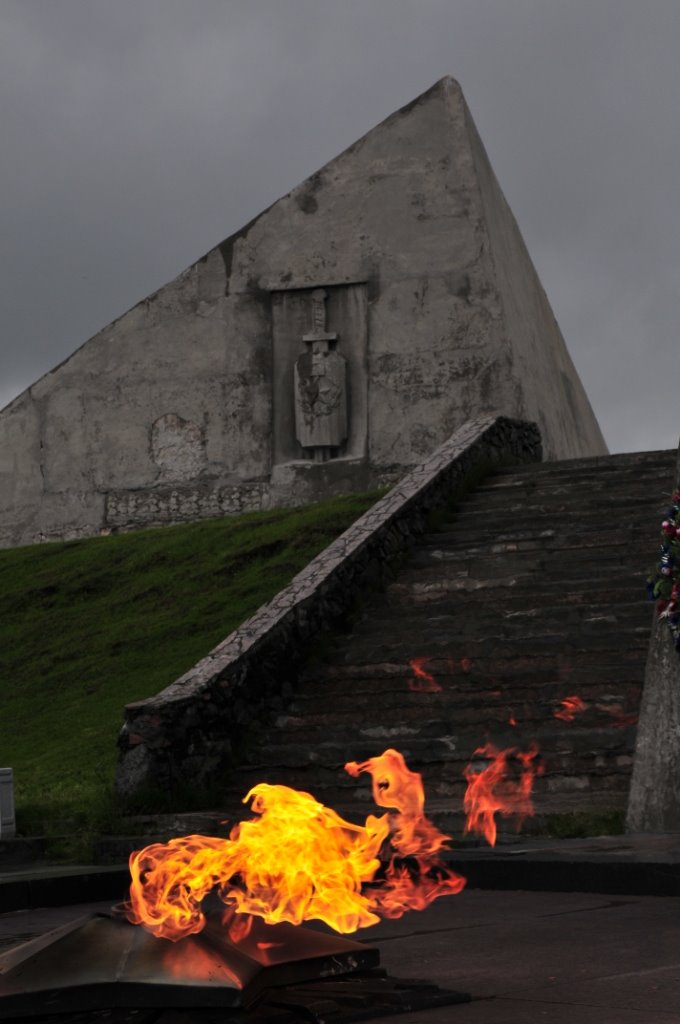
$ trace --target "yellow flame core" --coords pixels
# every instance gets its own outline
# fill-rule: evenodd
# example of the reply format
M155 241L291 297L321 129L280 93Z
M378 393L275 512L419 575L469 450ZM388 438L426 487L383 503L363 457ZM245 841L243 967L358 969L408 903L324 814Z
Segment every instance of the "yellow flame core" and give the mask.
M157 936L175 940L200 931L206 923L200 903L214 887L225 904L237 913L258 915L270 924L318 919L344 934L376 923L381 916L396 917L413 908L421 909L441 894L459 892L466 882L433 857L447 840L423 815L424 798L420 776L409 771L398 751L387 751L379 758L345 767L353 775L366 770L373 774L374 794L379 805L398 808L397 815L368 816L363 826L351 824L308 794L279 785L257 784L246 796L258 818L235 825L228 839L194 835L147 847L130 855L131 886L127 914L130 921L143 926ZM397 855L415 858L416 872L390 860L382 877L375 881L381 867L380 852L391 835Z

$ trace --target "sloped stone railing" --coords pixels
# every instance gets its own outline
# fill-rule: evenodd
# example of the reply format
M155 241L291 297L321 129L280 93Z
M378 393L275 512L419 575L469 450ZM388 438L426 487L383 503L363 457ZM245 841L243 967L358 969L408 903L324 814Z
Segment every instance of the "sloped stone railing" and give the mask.
M408 474L311 562L288 585L184 675L154 697L127 705L119 743L121 754L115 782L120 795L129 796L149 786L169 788L180 782L201 785L233 764L239 745L253 728L261 729L281 712L292 694L296 675L311 639L323 629L336 624L366 589L385 580L391 562L408 549L425 530L427 514L445 505L458 485L477 466L488 463L541 461L541 435L536 424L493 416L468 421L419 466Z

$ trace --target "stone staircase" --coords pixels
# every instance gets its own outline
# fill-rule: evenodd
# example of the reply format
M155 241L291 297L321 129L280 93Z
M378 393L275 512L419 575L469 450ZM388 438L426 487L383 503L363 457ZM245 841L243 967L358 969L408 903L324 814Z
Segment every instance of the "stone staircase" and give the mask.
M672 489L676 452L656 451L531 465L498 471L437 523L402 565L386 591L368 595L348 632L325 638L307 664L287 713L280 716L234 775L230 805L258 781L288 784L304 790L356 821L373 809L368 778L352 779L343 770L344 762L375 756L390 746L402 751L410 767L424 774L428 814L442 827L461 835L464 770L477 748L489 740L499 747L538 745L544 771L534 785L537 816L625 809L652 612L643 584L657 556L659 525ZM569 722L555 716L567 697L578 696L586 707Z

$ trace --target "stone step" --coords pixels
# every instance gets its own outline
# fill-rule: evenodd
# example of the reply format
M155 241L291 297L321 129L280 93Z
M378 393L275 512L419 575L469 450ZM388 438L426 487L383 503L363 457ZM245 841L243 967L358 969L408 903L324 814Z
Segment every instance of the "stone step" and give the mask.
M361 761L380 754L389 747L400 750L412 770L420 771L422 767L435 765L462 778L462 768L473 759L475 751L489 739L499 746L528 745L533 739L538 742L547 773L564 770L569 764L577 766L579 771L585 771L584 765L590 765L599 775L618 768L611 760L633 752L634 731L630 728L596 728L577 724L569 725L547 718L528 734L504 725L494 731L490 723L463 730L452 722L453 731L435 736L421 736L418 730L401 727L387 730L357 728L317 742L314 746L289 739L279 742L270 740L244 758L240 769L259 770L312 767L340 772L347 761ZM597 757L602 760L601 766L596 764ZM430 774L437 772L430 766Z
M637 466L613 465L604 473L593 467L583 470L564 468L564 464L554 464L528 465L496 471L486 476L471 490L459 498L459 504L463 504L470 497L477 497L493 492L503 492L507 494L522 491L530 492L560 488L581 488L591 485L600 492L621 491L637 494L645 493L651 487L661 487L669 497L672 493L675 461L674 454L671 459Z
M578 608L571 613L549 616L540 611L536 614L513 613L507 617L490 612L486 615L479 614L455 615L439 621L429 622L405 618L386 625L377 636L370 628L359 629L351 636L335 642L333 649L343 659L352 654L352 661L374 661L374 651L393 652L380 660L403 660L409 665L414 658L431 657L448 645L458 647L462 644L469 653L474 643L501 645L514 641L527 644L531 642L535 650L545 638L552 638L556 649L571 650L580 649L586 652L604 647L611 648L626 642L636 642L639 649L646 648L650 632L648 626L640 624L640 614L625 615L620 613L594 614L588 619L580 619ZM634 635L639 628L640 636Z
M536 506L539 513L546 514L555 506L565 504L568 511L573 511L582 504L584 521L596 518L598 509L614 508L631 510L635 516L644 516L646 510L667 509L671 502L668 484L659 477L633 482L622 480L618 487L599 488L596 484L585 481L568 485L534 486L503 488L490 486L485 489L477 489L463 501L444 510L436 517L438 523L478 515L496 515L502 511L516 508ZM548 507L541 511L541 506Z
M615 725L637 708L641 690L641 682L616 680L613 686L599 680L586 685L580 677L576 686L557 681L531 680L523 677L514 684L491 679L482 685L466 686L439 673L428 672L439 690L415 690L422 682L414 673L392 680L389 689L368 691L360 685L348 684L346 693L311 693L306 696L297 695L287 712L276 719L276 727L290 737L309 734L311 739L322 730L332 733L333 729L372 731L377 736L394 735L394 729L435 736L441 732L477 724L485 715L485 722L505 725L511 715L519 728L536 728L555 718L556 712L562 712L564 699L576 694L588 707L577 716L579 723L603 726Z
M402 636L405 625L411 625L419 640L426 641L435 632L442 631L455 636L478 636L481 630L496 627L509 636L521 627L521 623L530 619L537 635L553 631L555 626L567 626L585 633L607 629L616 630L648 624L650 607L646 598L613 604L604 602L575 604L566 602L558 603L547 600L542 604L540 591L528 603L513 602L511 606L480 601L459 602L445 613L438 611L434 614L428 606L415 606L405 603L398 607L391 607L388 614L365 616L356 622L351 635L358 639L379 631L383 639L391 637L396 631Z
M253 767L281 767L298 768L313 764L341 767L347 756L354 760L378 755L388 748L397 749L416 767L426 764L467 764L478 747L488 741L503 749L537 740L549 768L561 771L580 762L594 768L600 763L605 768L608 759L621 755L632 756L635 731L632 724L625 728L593 727L586 731L583 727L564 725L561 732L556 731L556 720L521 722L514 729L507 720L496 721L491 715L480 725L479 714L476 721L470 716L468 722L463 724L459 715L454 721L444 723L448 730L432 736L415 721L412 728L403 723L352 729L346 723L333 728L334 743L330 746L309 741L309 733L293 733L285 743L270 745L265 752L251 755ZM617 762L613 770L618 771L625 762Z
M291 731L316 727L317 723L325 729L344 725L344 715L349 725L378 719L378 727L391 726L395 717L405 726L417 719L421 723L451 719L462 725L470 717L484 713L506 721L510 707L517 722L540 722L562 708L562 700L575 694L590 707L584 718L596 717L604 721L609 708L636 709L641 690L641 680L611 671L610 680L587 677L585 671L578 671L575 678L559 679L556 670L531 676L521 671L485 678L448 675L424 659L422 667L440 689L415 689L423 685L422 678L405 665L401 674L378 680L325 680L321 692L316 687L296 694L288 710L277 718L277 728Z
M630 528L615 531L600 524L589 524L587 529L574 523L571 528L554 525L546 529L532 529L491 531L487 537L477 531L462 531L454 527L452 531L426 535L413 550L413 555L417 557L421 552L426 554L434 549L448 553L486 551L496 554L518 551L545 550L549 552L560 550L588 549L591 554L600 549L605 550L630 551L630 557L654 557L661 543L660 536L650 538L648 531L641 527L637 530Z
M442 536L448 536L446 543L457 544L469 539L476 543L492 543L496 537L515 530L528 529L535 535L550 531L586 534L594 530L604 531L609 528L613 537L620 535L636 541L647 539L652 550L660 541L660 524L667 510L666 502L629 510L622 522L623 501L618 510L608 510L605 517L596 506L588 516L584 510L577 507L556 512L549 509L533 509L530 517L524 517L517 510L510 512L506 507L490 508L470 514L466 510L438 521L436 526L419 541L419 546L442 543Z
M501 471L488 476L476 487L474 493L477 497L498 492L506 494L544 490L576 488L591 486L602 492L606 491L641 494L647 493L650 487L661 487L669 497L672 492L674 467L674 458L654 463L648 463L639 467L622 465L612 467L604 474L596 469L582 470L557 470L554 463L550 468L544 463L541 470L522 467L509 471Z
M630 650L627 645L613 645L608 649L586 652L583 662L576 656L549 649L539 652L528 650L523 646L518 652L493 650L487 645L476 645L475 658L465 655L463 637L457 647L452 644L449 650L420 652L420 656L427 658L427 667L436 673L454 678L457 685L478 686L481 680L489 680L496 677L508 678L509 684L519 676L551 677L555 679L569 679L576 675L585 682L602 672L603 678L610 678L610 672L618 672L622 679L636 672L639 666L639 652ZM305 693L305 686L312 684L321 693L328 687L344 688L350 680L361 680L377 688L390 686L393 677L406 672L413 655L405 659L366 663L338 662L318 662L308 665L300 681L299 692ZM323 674L323 686L318 685Z
M542 517L550 517L561 522L568 516L576 515L579 519L615 523L625 515L626 520L655 523L668 508L668 498L664 493L626 496L600 494L589 488L583 492L574 490L556 494L535 492L528 496L517 495L511 498L501 495L480 497L479 495L466 499L464 506L453 517L444 519L444 523L474 524L475 519L483 517L482 530L514 517L528 521L540 522Z
M648 575L653 571L659 552L648 545L575 545L571 547L527 542L521 543L511 543L505 544L497 543L466 548L437 546L416 550L410 558L409 577L417 575L424 569L433 570L428 578L445 577L465 571L470 575L479 573L480 577L484 577L484 571L490 566L493 571L504 570L503 576L511 572L534 573L541 576L555 567L562 569L562 562L568 560L570 567L585 566L591 569L590 577L597 576L598 571L620 568L630 571L631 564L646 568Z
M662 470L667 468L672 482L672 478L677 454L676 449L663 449L647 452L620 453L610 455L534 463L530 463L518 466L502 467L494 470L494 479L503 477L513 480L531 479L545 477L555 478L564 475L574 474L579 477L590 474L598 476L613 474L620 470L633 472L644 471L655 467Z
M428 620L420 618L396 617L381 630L379 640L382 646L402 643L406 632L411 634L411 657L421 657L436 644L459 641L462 636L467 641L491 639L495 641L517 637L538 639L568 632L572 641L581 639L586 644L589 637L610 634L615 641L622 642L627 631L641 626L638 606L631 606L633 613L626 614L625 609L617 609L615 613L604 609L596 609L589 613L582 609L574 608L550 614L544 609L532 609L520 612L504 613L489 609L486 614L480 609ZM351 638L336 646L336 650L346 650L347 646L369 642L375 637L375 632L367 625L356 630Z
M654 547L657 540L656 536L650 539L646 524L633 522L613 529L611 524L603 523L599 516L589 520L575 518L568 524L553 521L548 524L524 523L517 521L507 521L499 528L489 529L484 526L469 524L464 528L462 524L453 520L449 524L423 536L414 550L436 547L450 548L487 546L491 544L544 544L549 547L596 546L622 546L633 544L637 547Z
M446 561L445 567L439 563L406 567L387 588L388 594L398 584L439 584L442 589L468 589L462 580L470 580L469 589L483 586L490 580L514 579L527 585L533 582L533 588L558 582L565 586L584 583L589 580L606 580L613 584L627 580L640 580L641 593L646 593L645 582L654 567L654 562L646 560L636 566L628 564L620 555L599 555L597 559L575 552L568 557L554 557L542 552L519 552L514 554L465 557L461 555Z
M490 492L482 497L477 494L459 506L438 516L434 530L441 531L447 524L474 527L484 532L504 518L517 524L540 523L548 516L559 522L572 520L586 527L597 524L614 528L638 524L665 513L669 506L669 499L664 490L650 491L638 494L625 489L619 494L608 492L606 496L599 494L591 487L582 492L573 489L556 492L534 490L529 493L512 493ZM519 519L522 510L530 511L533 518ZM625 511L625 522L622 515Z
M414 593L411 588L404 585L386 595L388 599L368 610L363 610L357 625L372 617L376 625L395 620L402 615L424 616L429 619L444 618L457 614L461 608L471 609L492 605L500 611L509 612L540 606L550 610L574 607L615 608L625 604L637 604L644 621L651 620L652 605L643 589L644 579L637 578L609 590L606 581L583 581L584 586L577 590L566 589L560 581L551 581L550 586L513 586L505 581L503 586L491 588L491 580L488 587L471 589L449 587ZM590 589L584 584L591 584ZM493 595L488 592L493 588Z
M571 636L566 633L540 636L527 635L482 637L478 638L432 639L426 647L420 645L417 638L386 644L377 639L368 638L361 644L350 641L336 649L334 660L337 665L358 666L368 675L372 667L390 663L409 665L414 658L427 658L430 662L449 659L454 663L472 663L474 673L478 675L486 661L484 675L488 678L502 678L501 666L512 662L519 666L533 659L541 658L554 664L556 677L563 665L571 674L570 688L578 690L573 680L578 678L579 670L597 658L611 659L623 654L625 648L626 664L631 665L631 674L622 669L622 677L631 677L633 673L642 681L649 637L649 628L635 631L624 638L618 635L594 633L588 636ZM324 675L319 671L320 689Z
M403 660L368 663L335 662L324 667L309 668L300 682L289 706L293 707L300 701L315 699L333 701L330 711L334 710L336 700L351 694L383 697L393 694L410 694L411 703L422 693L410 685L417 675L416 665L436 678L445 693L479 695L481 700L496 692L531 693L537 687L555 688L556 697L566 685L579 690L600 686L605 692L617 692L626 685L639 685L639 654L627 650L625 656L613 644L607 649L568 656L563 652L547 652L542 657L529 653L501 658L488 651L475 658L470 658L457 651L422 651Z
M368 598L360 615L378 614L402 603L439 603L443 614L447 608L456 608L461 603L486 603L492 600L500 607L514 607L528 601L539 591L535 577L529 574L497 579L481 579L472 577L466 572L454 574L429 574L423 581L423 574L406 569L377 597ZM609 600L612 605L642 598L646 593L645 585L647 574L622 571L610 576L599 576L573 581L568 588L563 579L540 579L540 598L552 605L588 603L598 603ZM494 591L493 598L488 592L490 588ZM652 604L648 602L651 617Z

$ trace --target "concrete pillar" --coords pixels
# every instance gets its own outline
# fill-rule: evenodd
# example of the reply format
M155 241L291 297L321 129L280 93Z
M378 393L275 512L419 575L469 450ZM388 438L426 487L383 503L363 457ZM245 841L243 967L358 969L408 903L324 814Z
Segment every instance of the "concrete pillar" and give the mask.
M0 768L0 838L12 838L15 834L15 815L13 781L13 770L10 768Z
M646 666L626 822L627 832L680 832L680 660L666 622L658 619L654 610L649 650ZM680 447L679 449L673 491L680 487Z

